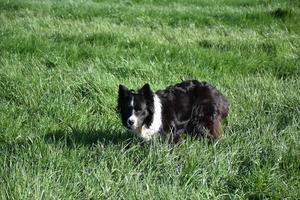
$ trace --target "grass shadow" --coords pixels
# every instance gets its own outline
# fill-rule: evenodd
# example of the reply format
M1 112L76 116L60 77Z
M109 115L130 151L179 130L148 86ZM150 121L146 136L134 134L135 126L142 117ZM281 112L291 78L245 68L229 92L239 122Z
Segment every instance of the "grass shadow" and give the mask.
M87 129L71 128L67 130L58 130L47 133L44 137L44 139L46 143L50 143L63 144L69 147L73 147L82 145L87 146L91 146L95 144L100 143L103 145L127 145L131 144L134 138L132 134L128 131L121 131L103 130Z

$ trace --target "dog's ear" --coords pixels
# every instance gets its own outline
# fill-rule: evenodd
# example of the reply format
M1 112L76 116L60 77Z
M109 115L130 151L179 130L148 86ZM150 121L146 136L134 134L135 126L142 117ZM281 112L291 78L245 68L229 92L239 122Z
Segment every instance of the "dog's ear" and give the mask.
M121 84L119 86L118 94L117 105L115 109L116 112L120 112L121 110L121 106L122 102L126 97L129 93L129 89L125 86Z
M119 96L124 96L128 94L129 93L129 89L125 86L121 84L119 84L119 91L118 92Z
M140 90L143 95L143 96L147 98L152 96L153 94L151 90L150 86L147 82Z

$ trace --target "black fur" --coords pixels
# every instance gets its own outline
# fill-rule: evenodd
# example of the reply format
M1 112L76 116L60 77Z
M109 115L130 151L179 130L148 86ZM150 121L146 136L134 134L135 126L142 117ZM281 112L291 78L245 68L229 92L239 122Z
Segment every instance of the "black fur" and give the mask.
M172 139L176 142L179 140L182 133L186 132L195 136L202 136L206 134L207 129L209 138L218 138L220 133L221 121L223 119L228 115L229 109L229 104L225 97L214 87L206 82L200 82L196 80L188 80L169 87L164 90L157 91L157 94L160 98L163 106L162 107L163 132L166 133L172 131Z
M200 82L196 80L187 80L172 86L170 86L164 90L160 90L155 93L160 99L162 107L162 126L159 133L163 136L170 136L172 142L178 142L182 133L188 133L194 136L207 136L214 139L219 137L220 134L221 122L228 114L229 110L229 104L225 97L214 87L206 82ZM154 110L153 106L153 97L154 93L151 90L149 85L147 83L144 87L136 92L133 90L129 90L123 86L120 85L119 90L118 105L118 109L121 115L123 123L126 127L126 112L130 112L128 105L128 98L136 97L136 103L142 105L147 105L142 109L146 109L146 115L142 124L148 126L151 124Z

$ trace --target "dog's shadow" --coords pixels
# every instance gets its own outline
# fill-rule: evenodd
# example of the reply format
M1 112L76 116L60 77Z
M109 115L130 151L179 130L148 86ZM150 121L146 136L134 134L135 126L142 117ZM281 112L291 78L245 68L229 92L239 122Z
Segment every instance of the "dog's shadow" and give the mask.
M99 143L103 145L127 145L132 143L134 139L132 135L129 131L122 131L114 130L116 131L108 130L83 129L75 128L69 128L65 130L58 130L47 133L44 137L45 142L50 143L57 144L61 144L65 145L69 147L74 147L79 145L90 146Z

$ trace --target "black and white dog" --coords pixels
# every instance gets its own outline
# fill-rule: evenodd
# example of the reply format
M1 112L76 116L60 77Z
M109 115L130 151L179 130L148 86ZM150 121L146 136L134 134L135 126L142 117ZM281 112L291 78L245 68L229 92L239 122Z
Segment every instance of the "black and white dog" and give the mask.
M214 87L206 82L200 82L196 80L187 80L159 91L153 92L150 88L149 84L145 84L142 88L136 91L128 89L123 85L119 85L118 100L117 110L120 113L123 125L129 129L133 129L135 133L146 141L150 140L156 136L167 136L170 140L170 142L178 142L182 133L188 133L194 136L203 136L205 135L213 139L218 138L220 134L221 122L228 114L229 110L229 104L225 97Z

